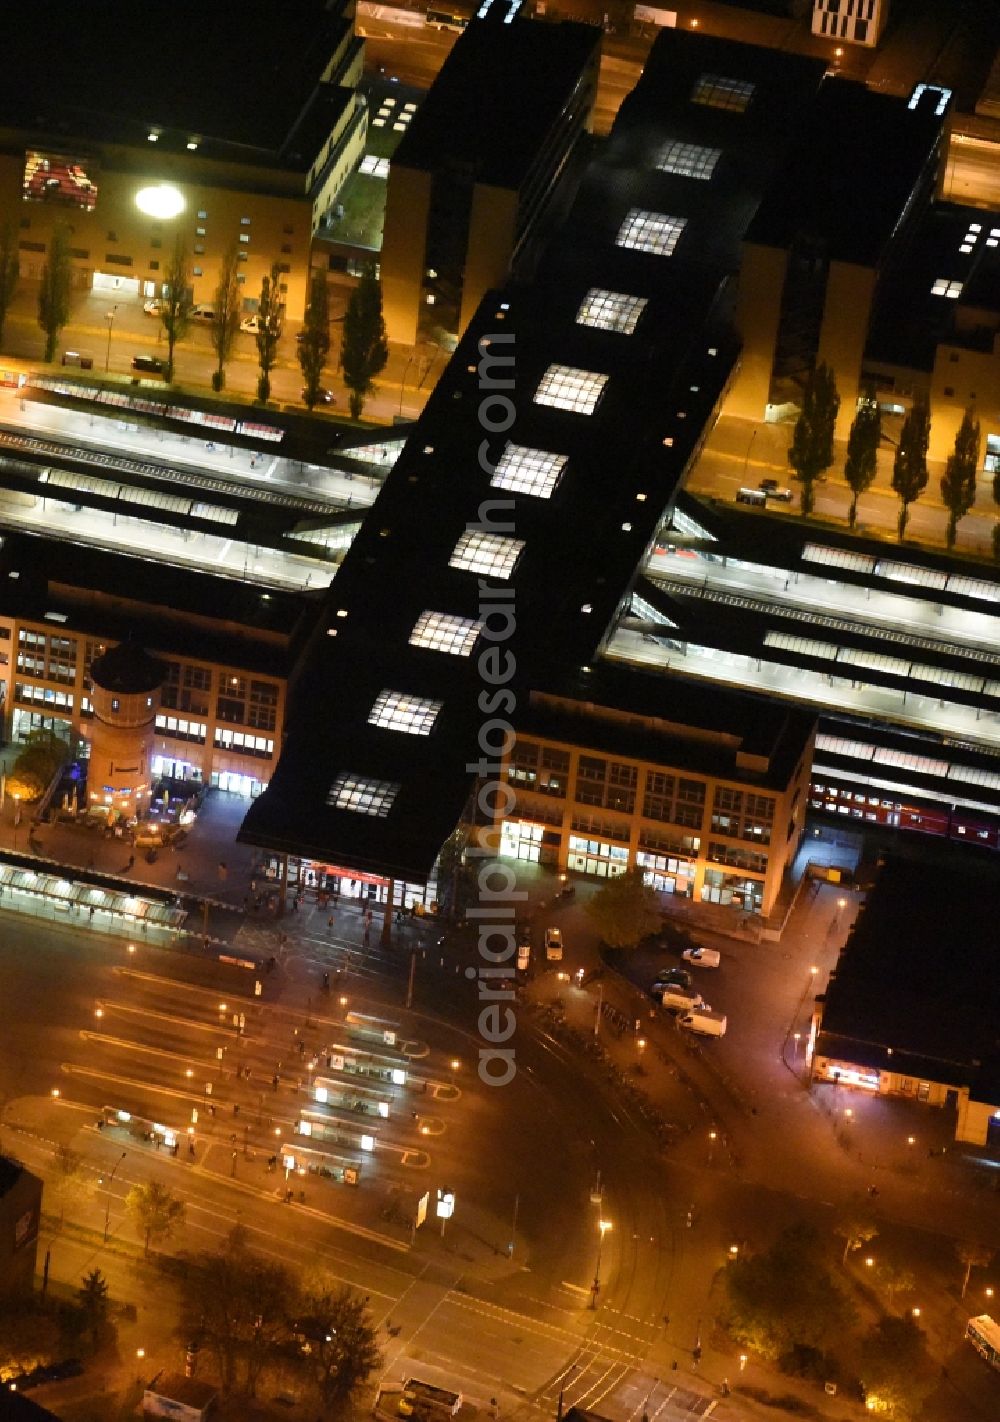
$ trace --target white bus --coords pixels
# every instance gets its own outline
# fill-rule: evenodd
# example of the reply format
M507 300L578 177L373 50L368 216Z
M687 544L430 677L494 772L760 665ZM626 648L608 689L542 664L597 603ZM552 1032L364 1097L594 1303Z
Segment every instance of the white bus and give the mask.
M965 1337L989 1364L1000 1372L1000 1325L987 1314L971 1318L968 1322Z

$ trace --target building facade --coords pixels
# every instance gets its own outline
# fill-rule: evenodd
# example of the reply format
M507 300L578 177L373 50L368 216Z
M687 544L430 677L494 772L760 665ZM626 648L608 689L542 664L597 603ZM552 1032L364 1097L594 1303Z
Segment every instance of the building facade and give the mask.
M803 830L812 736L808 732L792 765L743 750L725 733L663 731L655 718L646 718L645 756L608 753L609 732L628 724L635 733L640 718L590 706L574 708L575 737L518 733L503 770L515 800L498 818L501 855L566 871L605 879L641 867L647 882L660 892L768 916L771 911ZM550 698L532 696L536 707Z
M42 1181L18 1163L0 1155L0 1295L30 1294L33 1288L42 1200Z
M888 20L889 0L814 0L811 26L813 34L841 42L860 45L872 48L877 45Z

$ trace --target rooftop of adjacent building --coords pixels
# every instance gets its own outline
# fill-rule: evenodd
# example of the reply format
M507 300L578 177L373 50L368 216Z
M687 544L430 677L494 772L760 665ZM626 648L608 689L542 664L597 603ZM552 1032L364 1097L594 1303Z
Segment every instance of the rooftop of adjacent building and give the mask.
M889 857L884 864L841 954L824 996L822 1033L816 1050L822 1055L836 1056L838 1042L852 1044L852 1057L875 1069L918 1074L928 1079L970 1085L975 1099L996 1101L1000 1083L1000 1047L996 1026L1000 1010L1000 980L996 972L996 924L1000 911L1000 883L992 861L948 860L935 875L923 863Z
M353 23L347 4L329 4L324 0L283 0L279 20L269 6L244 4L239 0L144 0L140 20L130 0L105 0L67 34L64 7L56 0L41 0L21 12L4 40L4 90L0 100L0 123L53 137L64 132L67 144L96 141L143 145L150 149L150 162L161 153L189 154L188 143L197 142L199 156L258 163L265 154L289 168L309 167L344 102L344 94L318 86L335 52L352 33ZM159 132L155 150L146 135Z
M394 155L393 166L434 172L451 168L467 168L475 181L517 189L525 178L600 45L601 30L573 22L549 24L519 19L508 25L489 19L470 23L452 49Z

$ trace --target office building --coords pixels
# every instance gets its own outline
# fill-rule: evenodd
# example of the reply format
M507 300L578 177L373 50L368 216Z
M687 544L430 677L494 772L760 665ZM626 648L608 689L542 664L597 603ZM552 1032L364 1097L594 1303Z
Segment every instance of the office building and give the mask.
M995 959L995 928L1000 902L995 871L953 866L945 877L928 873L926 864L887 860L839 957L825 992L817 999L808 1048L811 1079L874 1094L908 1098L945 1111L954 1122L955 1140L983 1145L1000 1142L1000 1055L995 1025L1000 1005Z
M504 283L510 270L529 271L544 233L571 191L579 166L577 150L591 124L600 60L600 30L576 23L544 24L518 19L507 25L493 8L481 19L474 19L457 41L393 155L389 174L381 264L385 316L390 339L411 345L435 331L454 339L465 329L487 290Z
M812 23L812 33L840 43L855 44L873 48L877 45L888 20L889 0L813 0Z
M322 0L284 0L279 19L268 9L219 0L207 8L190 0L146 0L140 22L156 44L137 45L137 9L123 0L109 0L87 14L87 22L68 27L63 7L51 3L25 8L5 37L3 94L0 98L0 219L18 227L22 278L39 278L56 225L69 225L74 286L123 296L156 297L177 237L187 247L195 302L211 302L226 250L237 249L246 310L255 309L263 275L278 261L289 313L299 318L304 306L313 235L363 153L368 111L353 92L363 66L363 42L354 35L354 3L325 4ZM44 64L45 86L38 84L38 65Z

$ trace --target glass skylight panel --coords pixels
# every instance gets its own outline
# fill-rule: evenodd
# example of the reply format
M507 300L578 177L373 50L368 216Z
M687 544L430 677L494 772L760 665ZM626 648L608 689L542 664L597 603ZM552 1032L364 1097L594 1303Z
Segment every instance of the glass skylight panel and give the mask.
M871 573L875 566L875 559L871 556L807 542L801 552L804 560L840 567L863 573Z
M672 255L686 223L686 219L646 210L634 208L629 211L619 230L616 240L617 245L626 249L642 251L658 255Z
M875 568L876 575L892 581L896 581L944 590L948 583L948 575L938 570L892 561L880 561Z
M368 718L368 724L413 735L428 736L443 705L442 701L407 694L384 688L377 697Z
M941 278L934 281L931 290L931 294L946 297L950 299L956 299L960 296L962 288L962 282Z
M721 150L713 147L675 141L667 144L661 150L656 163L657 169L674 175L704 180L710 180L721 154Z
M556 486L568 461L568 456L508 443L502 453L491 482L492 487L531 495L543 498L549 498Z
M576 323L589 327L630 335L634 333L638 322L647 304L647 299L599 288L591 288L587 293L576 315Z
M592 414L602 395L609 378L607 375L578 368L555 364L550 366L544 374L534 397L535 403L586 415Z
M349 773L341 773L332 784L328 793L326 803L335 808L381 818L387 817L400 788L400 783L372 779Z
M459 540L449 561L449 566L481 575L505 580L510 577L524 545L524 541L508 537L479 532L466 532Z
M426 610L420 615L409 637L410 645L458 656L469 656L482 628L480 621L449 614Z
M713 542L718 540L711 534L691 516L676 506L672 512L670 527L674 530L687 536Z
M754 92L754 83L709 73L700 76L692 93L692 102L710 107L739 112L744 112L748 106Z
M768 631L763 641L765 646L823 659L835 659L837 655L836 645L816 640L775 631Z

